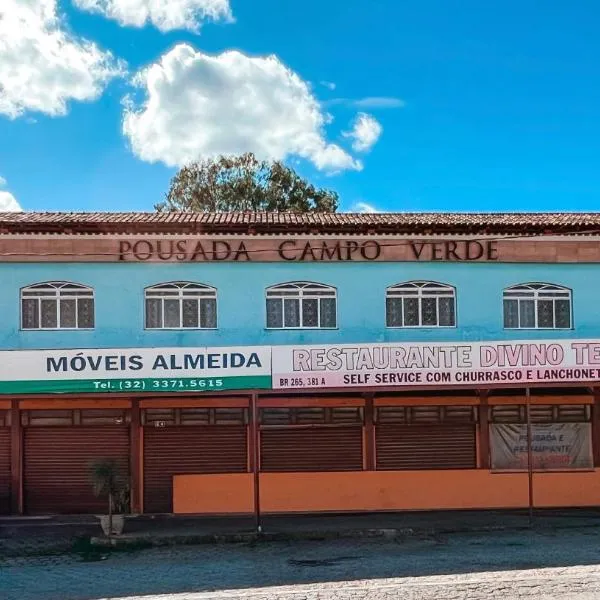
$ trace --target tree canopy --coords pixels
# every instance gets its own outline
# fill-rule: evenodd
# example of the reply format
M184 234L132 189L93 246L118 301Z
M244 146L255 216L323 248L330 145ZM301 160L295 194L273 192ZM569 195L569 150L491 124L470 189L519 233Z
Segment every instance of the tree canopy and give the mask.
M238 156L224 156L195 162L181 168L171 181L169 190L164 201L155 205L155 209L160 212L179 211L218 212L241 211L304 212L318 211L327 212L336 212L338 205L338 196L336 192L316 187L304 179L291 168L278 161L259 161L251 152Z

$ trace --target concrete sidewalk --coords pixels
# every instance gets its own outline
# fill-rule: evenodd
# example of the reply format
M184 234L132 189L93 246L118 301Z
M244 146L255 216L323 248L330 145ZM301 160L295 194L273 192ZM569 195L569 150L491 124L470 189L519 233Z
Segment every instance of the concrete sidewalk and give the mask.
M133 516L127 519L124 535L112 539L111 544L120 547L145 547L167 545L292 540L321 540L341 538L426 536L466 532L485 532L527 529L530 525L528 511L437 511L390 513L328 515L300 515L266 516L261 519L261 534L257 532L256 522L253 517L196 517L164 515L154 516ZM107 543L102 536L97 518L93 516L59 516L43 518L8 517L0 519L0 556L60 552L67 552L77 540L92 539L93 543L102 545ZM533 526L537 529L557 529L591 527L600 527L600 508L596 510L534 510Z

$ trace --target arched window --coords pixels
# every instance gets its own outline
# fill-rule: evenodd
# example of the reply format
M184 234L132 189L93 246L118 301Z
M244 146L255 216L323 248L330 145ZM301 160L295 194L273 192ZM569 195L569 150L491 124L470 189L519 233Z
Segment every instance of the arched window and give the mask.
M272 286L266 290L266 302L267 328L290 329L313 328L337 328L337 294L335 288L327 285L307 282L291 282Z
M556 285L544 283L527 283L516 285L505 289L503 295L504 327L508 329L536 329L540 328L557 329L570 329L572 325L572 294L570 289Z
M452 327L456 325L455 290L452 286L436 282L422 281L413 281L390 286L386 292L386 327Z
M94 290L88 286L68 282L56 281L36 284L21 288L21 323L22 329L34 330L55 329L90 329L94 327Z
M203 284L187 282L170 282L158 284L145 289L145 328L150 329L217 329L217 293L215 288Z

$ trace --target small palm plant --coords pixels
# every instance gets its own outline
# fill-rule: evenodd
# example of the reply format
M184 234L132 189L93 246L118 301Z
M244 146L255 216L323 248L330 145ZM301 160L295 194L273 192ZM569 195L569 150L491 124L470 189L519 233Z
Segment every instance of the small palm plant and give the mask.
M105 458L95 461L90 468L90 477L93 487L93 492L96 497L106 497L108 501L108 522L107 527L103 527L105 533L109 538L114 531L113 523L115 510L119 514L126 511L128 507L128 490L126 484L121 477L119 465L115 459L109 458ZM122 531L122 523L120 528Z

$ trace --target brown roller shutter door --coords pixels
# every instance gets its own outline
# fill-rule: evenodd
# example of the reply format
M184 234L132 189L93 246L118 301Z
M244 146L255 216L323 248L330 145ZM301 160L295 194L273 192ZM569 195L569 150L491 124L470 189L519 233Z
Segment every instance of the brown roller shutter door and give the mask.
M345 427L341 426L329 427L317 427L298 428L286 427L270 429L265 427L260 433L261 441L261 470L265 472L299 472L340 471L359 471L363 469L362 456L362 428L354 426Z
M475 425L446 425L386 424L376 426L376 455L377 469L382 470L458 469L467 469L476 468L476 440Z
M10 453L10 427L0 427L0 514L8 514L10 510L11 468Z
M24 487L25 509L28 514L51 514L102 513L106 511L106 500L93 495L89 474L90 465L93 461L103 458L117 459L122 464L124 476L129 476L129 429L125 426L87 426L85 427L33 427L24 429Z
M144 513L172 513L172 476L178 474L229 473L247 472L247 462L247 433L245 425L219 425L193 426L185 425L160 428L149 426L144 427Z

